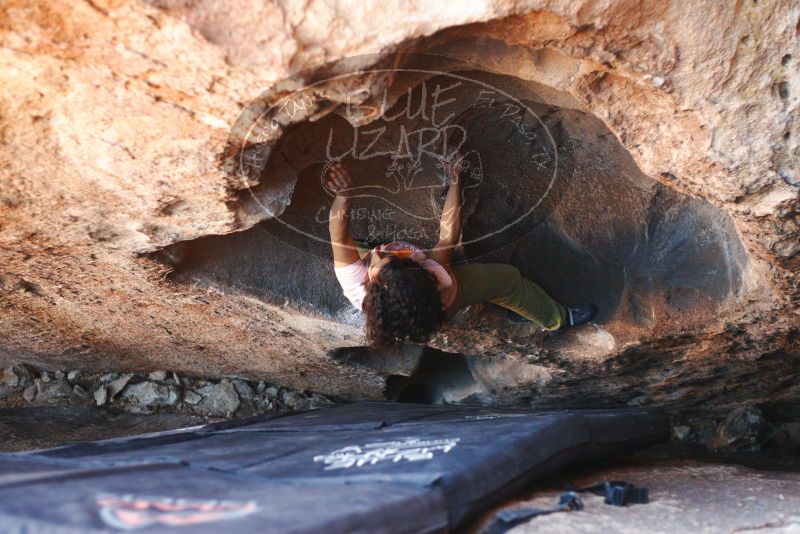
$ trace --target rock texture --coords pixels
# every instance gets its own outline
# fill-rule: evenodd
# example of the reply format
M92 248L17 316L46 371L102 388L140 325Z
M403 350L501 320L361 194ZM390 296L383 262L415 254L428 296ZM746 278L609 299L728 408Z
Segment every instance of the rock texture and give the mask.
M288 164L272 165L243 185L223 169L231 126L258 95L297 70L321 77L320 63L358 54L384 52L377 60L400 66L412 63L416 51L469 61L474 76L506 88L534 108L552 134L569 187L556 188L549 211L497 239L464 249L469 258L486 254L515 264L562 299L594 298L605 306L597 324L548 340L529 325L510 324L499 309L470 309L432 343L445 354L459 354L467 373L459 391L488 402L531 401L538 405L659 404L682 410L730 409L743 403L765 405L775 413L794 413L800 365L797 271L800 267L798 122L800 9L792 1L722 3L704 2L521 1L464 6L459 2L245 2L9 0L0 5L0 223L0 365L27 361L48 367L135 372L163 368L204 376L233 375L349 397L383 397L389 377L445 374L421 351L407 359L347 349L361 344L359 324L337 291L329 260L315 241L298 241L252 202L271 197L277 211L308 221L314 167L295 154L304 139L313 149L326 143L324 124L346 129L343 88L332 87L329 101L296 115L269 144ZM470 190L465 237L503 221L481 205L508 206L508 216L527 199L508 175L531 170L515 160L515 146L493 157L491 139L483 138L485 188ZM388 89L394 100L430 76L405 79L364 75L364 107ZM447 72L464 71L455 60L435 65ZM466 116L464 124L480 124L481 117Z

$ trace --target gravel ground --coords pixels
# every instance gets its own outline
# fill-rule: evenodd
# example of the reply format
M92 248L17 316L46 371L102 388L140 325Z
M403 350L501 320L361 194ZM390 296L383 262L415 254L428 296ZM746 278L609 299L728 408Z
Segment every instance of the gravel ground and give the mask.
M158 370L148 373L128 373L88 374L64 370L44 370L22 364L0 369L0 452L16 451L50 447L67 442L96 440L185 427L233 418L311 409L334 401L319 394L294 390L263 382L246 381L235 377L216 379L180 376L173 372Z

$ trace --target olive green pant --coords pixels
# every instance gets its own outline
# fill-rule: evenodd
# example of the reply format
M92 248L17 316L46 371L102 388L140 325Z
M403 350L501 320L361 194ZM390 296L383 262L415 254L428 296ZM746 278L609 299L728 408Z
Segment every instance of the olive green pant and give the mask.
M564 307L547 294L541 287L522 276L517 268L511 265L498 263L464 263L450 266L457 279L457 294L453 303L447 311L448 317L452 317L459 310L473 304L490 302L507 308L547 330L557 330L563 323L567 314ZM362 258L370 249L364 243L356 242L359 254Z
M548 330L555 330L561 327L566 315L564 307L548 295L541 287L522 276L517 268L511 265L498 263L468 263L451 265L457 280L457 295L447 314L451 317L459 310L472 304L490 302L506 308Z

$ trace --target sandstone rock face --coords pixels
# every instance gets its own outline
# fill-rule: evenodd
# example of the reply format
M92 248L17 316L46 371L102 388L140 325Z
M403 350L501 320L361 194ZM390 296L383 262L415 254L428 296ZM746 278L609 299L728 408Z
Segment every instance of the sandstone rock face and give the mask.
M800 267L798 122L800 9L792 2L704 2L518 1L465 7L460 3L250 2L10 1L0 5L0 262L0 367L26 361L52 367L131 372L166 368L197 375L236 375L349 397L532 402L536 405L660 404L683 410L703 410L761 403L773 414L797 405L800 356L797 271ZM368 114L385 94L389 110L451 81L457 75L470 81L453 90L452 121L465 132L475 180L466 193L464 235L468 260L510 262L564 302L597 301L602 311L595 324L549 339L530 325L509 323L502 310L480 305L463 312L432 342L433 350L386 354L362 349L359 318L339 294L319 213L328 198L318 183L331 131L334 150L345 151L347 140L387 118ZM266 161L243 180L225 166L233 160L253 113L306 85L325 95L285 118L274 135L251 148ZM432 160L423 160L425 204L416 192L397 196L394 223L406 231L416 219L421 243L431 238L444 185ZM411 168L389 167L392 157L352 158L357 175L406 180ZM354 231L367 238L387 199L371 198L359 201ZM523 103L537 146L515 135L504 102ZM487 86L504 94L480 107L470 106ZM425 128L425 119L405 115L407 132ZM316 82L358 68L365 72L322 84ZM271 86L297 71L303 74L270 91Z

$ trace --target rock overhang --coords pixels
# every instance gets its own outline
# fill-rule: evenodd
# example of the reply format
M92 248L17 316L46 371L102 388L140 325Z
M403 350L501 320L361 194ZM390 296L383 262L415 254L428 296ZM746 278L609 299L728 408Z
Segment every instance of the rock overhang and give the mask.
M678 333L707 331L723 317L740 314L742 298L758 283L730 214L705 200L678 191L645 175L607 125L584 109L554 104L578 105L569 94L541 84L440 55L414 54L407 64L394 59L394 72L380 65L388 56L376 56L318 69L336 75L329 79L310 74L313 95L298 81L294 83L296 102L285 91L264 94L236 125L225 153L228 175L243 186L234 205L243 220L259 221L243 232L178 243L156 256L169 259L175 280L191 280L252 295L357 326L362 320L343 297L332 271L326 212L332 195L324 186L325 169L334 161L347 163L357 178L350 224L357 239L372 243L403 239L434 245L446 183L438 164L457 147L464 156L465 196L461 260L511 263L564 303L597 302L601 311L596 323L553 340L539 334L533 326L512 326L491 306L466 311L432 345L471 360L486 356L489 368L519 368L520 356L547 352L552 357L604 363L632 347ZM555 378L547 367L527 362L532 371L525 382L516 377L485 379L487 372L471 373L484 391L510 390L504 395L487 395L488 402L526 398ZM333 105L325 82L351 88L339 106ZM435 349L417 362L414 373L423 372L437 356ZM392 379L392 369L377 369L384 379ZM477 332L485 337L477 347L470 342ZM264 128L278 133L260 136L256 132Z
M149 362L171 361L174 368L212 374L243 373L354 396L380 396L383 380L331 364L330 348L355 345L359 332L307 310L277 307L241 292L217 291L210 285L176 285L158 281L162 268L132 255L206 235L236 234L255 224L213 162L227 132L218 126L236 116L236 103L251 99L254 79L263 86L287 72L279 66L268 73L243 66L242 29L235 26L204 41L208 24L220 16L188 5L81 7L54 4L49 11L74 26L90 20L97 30L84 38L74 31L52 36L65 51L81 40L109 38L117 47L80 48L81 53L63 57L31 33L26 45L3 60L25 64L35 83L17 83L20 104L7 102L25 124L6 121L6 136L17 149L15 158L3 162L12 179L4 197L13 217L4 219L4 251L25 251L9 256L3 284L7 305L3 323L10 334L4 349L10 359L69 360L81 365L147 367ZM770 393L743 383L740 394L717 395L686 386L692 376L705 376L711 390L724 381L733 389L744 376L767 375L796 359L797 196L791 154L796 151L794 83L783 57L796 33L796 19L785 4L744 6L737 14L720 5L707 12L710 23L698 24L682 5L671 4L637 14L604 4L544 7L534 2L507 10L444 16L434 24L407 23L402 37L377 45L393 52L419 50L463 58L552 91L545 103L600 119L650 180L667 188L655 210L664 236L675 222L672 191L686 193L728 215L748 257L709 277L697 273L697 284L718 295L740 287L739 306L715 315L714 298L696 319L697 329L667 328L645 343L629 342L608 353L609 339L603 332L582 332L592 350L536 349L537 337L518 327L507 328L495 310L478 310L462 322L481 326L447 334L435 343L443 350L513 358L548 370L555 380L543 394L567 402L604 397L615 402L664 402L683 406L714 397L714 404L792 398L791 388L782 386ZM146 123L168 125L152 135L143 128L135 143L127 143L124 115L110 121L109 109L138 109ZM302 68L321 57L312 32L295 41L291 29L286 39L299 45L291 62ZM671 294L661 310L704 303L703 292L692 288ZM10 26L3 39L15 38L48 22L33 11L29 26ZM363 51L345 37L324 52L333 58ZM710 253L732 243L730 229L723 223L712 234L722 237L702 252ZM628 301L632 318L653 303L646 293ZM611 382L621 375L634 375L640 387L630 383L621 389ZM701 224L714 223L714 210L691 216ZM108 68L82 70L81 61L91 60ZM85 136L105 124L103 140ZM545 279L535 261L524 268ZM672 387L674 396L646 395ZM703 287L706 278L731 282ZM18 69L4 71L13 84ZM57 168L62 179L53 182L51 170ZM368 42L376 43L373 32L364 31ZM565 385L580 384L571 394Z

